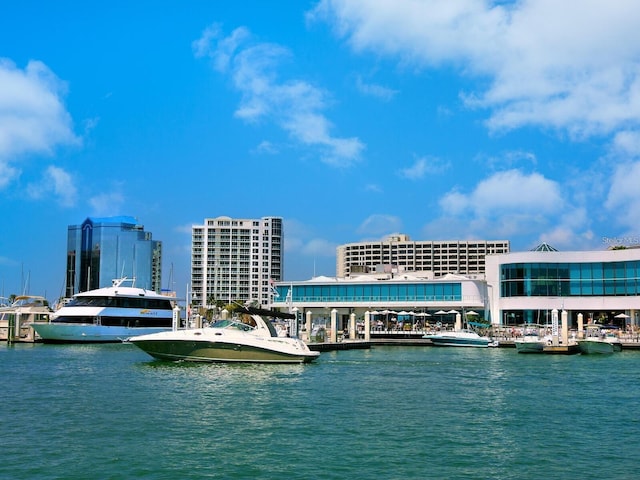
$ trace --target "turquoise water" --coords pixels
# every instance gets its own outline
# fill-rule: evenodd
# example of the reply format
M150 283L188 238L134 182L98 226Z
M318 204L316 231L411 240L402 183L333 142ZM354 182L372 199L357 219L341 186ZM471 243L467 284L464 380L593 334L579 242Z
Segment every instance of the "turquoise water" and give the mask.
M0 478L31 479L110 479L133 478L164 479L463 479L527 479L531 478L636 479L640 440L640 352L625 351L611 356L518 355L513 349L466 349L423 347L375 347L371 349L323 353L316 364L295 366L271 365L172 364L155 361L131 345L0 345L2 392Z

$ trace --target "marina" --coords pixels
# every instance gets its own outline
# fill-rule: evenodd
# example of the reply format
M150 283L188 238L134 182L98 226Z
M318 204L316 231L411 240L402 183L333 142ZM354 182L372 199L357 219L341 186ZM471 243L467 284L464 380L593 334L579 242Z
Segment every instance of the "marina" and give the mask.
M322 479L365 478L391 479L538 478L542 462L545 478L563 478L579 464L582 478L634 479L640 442L633 414L640 398L640 385L635 380L640 363L638 352L626 351L607 356L519 356L514 348L422 348L373 344L371 348L325 352L311 365L206 364L156 361L130 344L0 344L0 369L12 379L3 386L3 418L10 419L12 427L3 429L3 461L0 465L0 477L16 479L85 478L89 471L93 478L190 479L209 478ZM602 438L614 442L600 456L584 455ZM627 415L626 421L592 421ZM248 454L259 445L260 455Z

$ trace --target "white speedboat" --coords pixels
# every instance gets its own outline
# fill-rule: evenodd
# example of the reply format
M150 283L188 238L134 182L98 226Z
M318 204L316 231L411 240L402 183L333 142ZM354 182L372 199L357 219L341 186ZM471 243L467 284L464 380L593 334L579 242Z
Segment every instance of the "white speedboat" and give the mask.
M475 331L467 329L461 329L463 330L451 331L446 331L433 334L427 334L422 337L431 340L432 344L436 346L475 347L484 347L495 346L495 344L489 337L480 335Z
M53 311L49 306L47 300L41 296L21 295L16 297L11 305L0 307L0 340L23 342L33 342L39 339L33 329L32 325L36 323L47 323Z
M156 359L173 361L216 362L283 363L308 363L316 359L321 353L312 350L300 339L279 336L271 321L263 317L295 318L293 314L286 314L252 308L243 308L237 311L243 315L238 319L222 319L205 328L178 330L128 338L128 342L132 343Z
M64 306L52 314L48 323L34 323L33 327L44 343L95 343L120 342L133 335L153 333L172 329L173 320L173 303L176 299L162 295L152 291L132 286L123 286L124 282L135 282L131 279L123 278L114 281L111 287L97 289L77 294Z
M621 351L622 349L622 343L615 333L607 331L602 331L597 327L588 326L585 338L581 339L577 341L580 348L580 352L584 354L609 354Z
M529 325L524 327L523 335L515 339L514 343L517 353L544 353L544 347L550 343L552 339L551 335L541 335L542 329L538 327Z

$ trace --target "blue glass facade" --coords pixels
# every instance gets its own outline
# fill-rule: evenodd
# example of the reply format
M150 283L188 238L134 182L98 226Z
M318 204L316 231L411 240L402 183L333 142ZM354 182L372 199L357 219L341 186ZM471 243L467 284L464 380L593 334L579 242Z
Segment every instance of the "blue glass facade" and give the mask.
M557 296L561 297L580 296L640 296L640 261L630 261L579 263L521 263L503 264L500 268L500 291L502 297L530 297L543 296L548 297Z
M110 286L113 279L124 277L135 278L135 286L160 292L161 282L161 242L152 240L151 232L145 232L143 227L132 217L93 218L89 217L80 225L68 226L67 274L66 281L66 296L69 297L80 292Z
M316 303L327 305L343 302L361 302L365 304L369 302L415 302L462 301L462 284L457 282L444 282L431 284L419 283L411 283L379 284L375 283L355 284L327 284L279 285L275 288L279 295L274 300L274 305L287 303L290 288L292 293L289 297L293 303Z

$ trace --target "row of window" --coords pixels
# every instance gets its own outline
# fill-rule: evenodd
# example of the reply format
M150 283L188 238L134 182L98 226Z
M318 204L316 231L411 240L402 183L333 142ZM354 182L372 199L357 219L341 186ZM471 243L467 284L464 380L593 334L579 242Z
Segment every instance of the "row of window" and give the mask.
M389 285L364 284L354 285L297 285L289 286L281 285L276 287L279 296L275 298L275 302L286 302L290 287L292 289L291 298L293 302L377 302L400 301L460 301L462 296L462 288L460 283L439 283L437 284L411 284Z
M640 261L622 261L624 262L592 263L534 263L506 264L501 267L501 296L506 297L529 296L633 296L640 295Z

